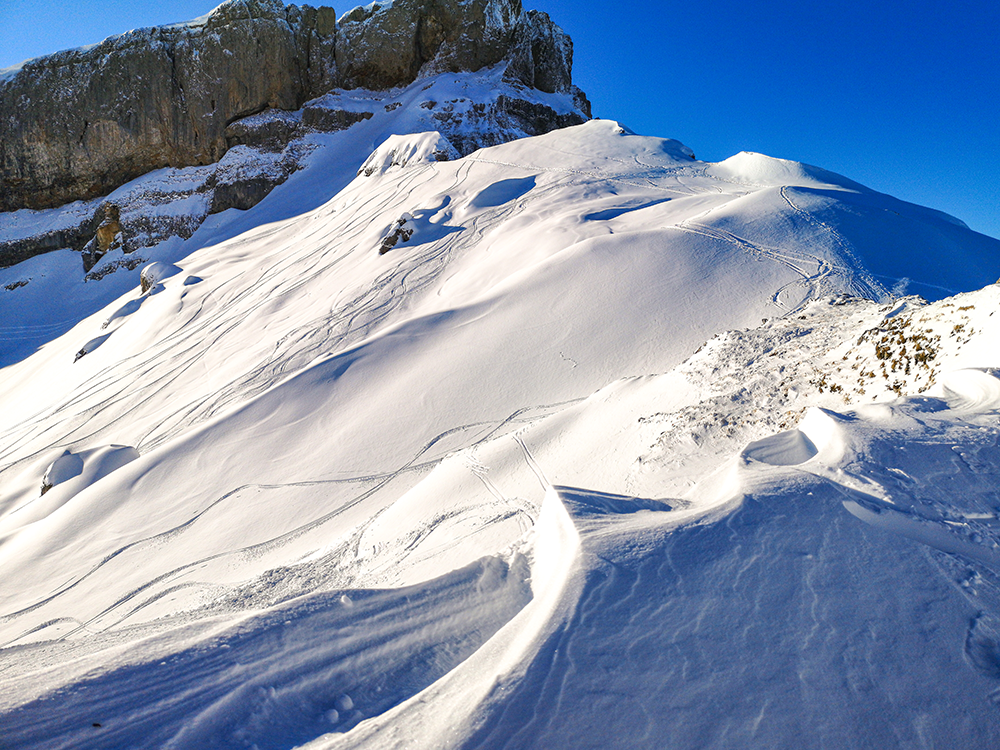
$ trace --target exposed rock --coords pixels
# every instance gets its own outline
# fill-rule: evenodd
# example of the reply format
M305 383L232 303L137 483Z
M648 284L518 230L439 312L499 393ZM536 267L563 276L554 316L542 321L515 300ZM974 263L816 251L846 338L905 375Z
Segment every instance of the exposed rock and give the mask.
M526 132L533 134L542 134L558 129L575 125L582 124L585 120L575 113L568 113L560 114L545 105L517 98L500 95L496 105L497 109L516 121L519 126Z
M121 222L121 213L119 208L116 204L109 202L104 202L99 207L94 216L92 223L97 225L94 236L82 249L84 270L88 271L109 251L115 249L122 249L128 252L125 246Z
M259 203L275 187L284 182L297 166L295 159L288 155L258 151L246 146L236 146L228 152L219 164L215 172L206 183L211 190L211 200L208 214L214 214L232 208L245 210Z
M381 241L380 245L379 254L382 255L386 253L394 247L401 241L405 242L412 238L414 229L406 225L412 220L412 216L404 213L400 218L395 221Z
M514 45L510 54L510 63L507 68L506 77L510 80L517 80L529 87L548 93L569 93L572 89L572 70L573 48L571 39L563 30L554 24L546 13L532 10L521 15L514 36Z
M393 167L404 167L411 165L453 160L459 157L459 153L446 137L437 132L426 132L417 134L391 136L373 152L359 170L357 174L369 177L376 174L383 174Z
M319 107L311 107L307 105L303 110L302 122L304 126L326 132L333 132L344 130L357 123L370 119L374 113L330 109Z
M339 86L348 89L361 87L382 90L411 83L426 64L433 63L427 72L474 71L500 62L509 53L518 19L522 14L521 0L397 0L383 5L375 3L365 8L356 8L341 18L336 47Z
M121 222L121 215L119 207L115 204L110 202L103 202L98 208L90 224L97 226L94 235L86 244L82 250L84 270L88 271L109 251L115 249L122 249L126 251Z
M103 256L116 242L121 243L122 228L120 221L120 210L115 204L107 203L102 205L98 213L103 213L103 218L97 228L95 238L98 250Z
M235 121L228 126L225 131L226 144L230 148L240 145L249 146L263 151L280 152L293 140L303 134L302 111L291 112L269 109L264 112Z
M572 42L544 13L522 11L520 0L398 0L383 7L377 4L347 12L338 25L332 8L285 6L278 0L228 0L201 22L137 30L109 39L92 48L67 51L30 61L15 75L0 83L0 211L47 207L99 196L154 168L206 164L218 161L230 146L266 143L278 151L293 138L299 124L279 118L233 126L236 121L267 109L295 110L308 100L334 88L386 89L412 82L420 74L448 71L474 71L509 59L508 78L545 92L571 92ZM360 115L306 109L303 125L320 129L344 128Z
M207 216L231 208L250 209L298 168L306 133L340 131L403 105L398 100L384 106L371 90L386 90L437 74L479 71L503 80L506 93L478 103L465 99L422 102L429 115L417 118L444 137L443 159L464 156L480 148L582 122L590 116L589 101L571 82L572 41L544 12L523 11L520 0L403 0L353 9L338 21L332 8L284 5L278 0L229 0L199 22L133 31L87 49L71 50L28 62L17 73L0 80L0 212L88 201L59 209L60 218L35 222L26 214L11 221L19 228L0 243L0 267L12 265L45 251L68 248L81 252L86 273L131 266L125 258L100 260L115 248L129 253L176 235L188 239ZM576 112L556 100L543 104L536 92L573 96ZM135 180L157 169L168 177ZM169 169L185 173L172 182ZM108 201L94 198L115 191Z
M48 466L43 476L40 493L42 496L56 485L78 476L83 472L84 464L82 457L76 454L72 454L69 450L65 450L61 455Z
M334 83L333 56L336 31L331 9L286 7L278 0L231 0L217 8L202 25L180 25L136 30L107 40L93 48L63 52L26 63L15 77L0 83L0 210L46 207L99 196L154 168L213 163L226 152L225 129L232 121L270 107L293 110Z
M93 270L87 273L84 277L85 281L97 281L108 275L116 272L120 270L133 270L147 262L147 258L132 256L127 257L101 263Z
M581 124L588 119L580 112L559 112L544 103L506 94L499 94L493 102L473 102L463 99L440 103L430 102L436 129L444 135L460 156L465 156L481 148L497 145L520 137L544 134L556 129Z
M140 273L140 287L142 295L150 292L154 287L165 279L173 276L181 272L180 268L172 264L158 261L147 264Z
M8 240L0 243L0 268L12 266L36 255L51 251L67 248L80 252L93 237L96 226L92 215L70 223L64 227L36 232L22 238Z

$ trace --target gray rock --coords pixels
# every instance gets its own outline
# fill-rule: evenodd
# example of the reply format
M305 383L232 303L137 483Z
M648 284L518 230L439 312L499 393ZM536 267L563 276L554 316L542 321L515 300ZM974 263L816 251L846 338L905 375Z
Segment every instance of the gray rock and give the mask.
M230 0L217 8L202 25L180 25L142 29L108 39L93 48L67 51L30 61L13 77L0 83L0 211L46 207L97 197L154 168L214 163L233 145L251 143L251 133L232 124L268 108L295 110L312 98L334 88L386 89L412 82L420 72L475 71L509 58L508 78L549 93L571 91L572 42L544 13L522 11L520 0L398 0L386 7L357 8L345 15L339 28L332 8L284 5L278 0ZM288 142L288 124L272 120L267 126L276 145ZM343 123L315 122L316 127L338 127Z
M348 89L361 87L382 90L404 85L414 81L419 72L474 71L498 63L505 58L511 47L518 19L522 14L521 0L396 0L392 4L381 6L377 3L367 8L356 8L341 19L336 49L339 86Z
M372 118L374 113L331 109L320 107L311 107L307 105L303 110L302 123L305 127L325 132L333 132L347 129L352 125Z
M226 144L230 148L240 145L246 145L263 151L280 152L292 141L303 134L302 111L288 112L280 110L270 109L259 114L240 119L230 124L225 131Z
M111 38L90 49L63 52L26 63L15 77L0 83L0 210L49 207L105 194L137 176L162 166L186 166L216 162L227 150L225 131L231 122L271 107L294 110L334 82L333 53L336 31L329 9L301 9L273 0L231 0L218 8L202 26L178 26L142 29Z
M405 214L394 222L380 242L379 255L387 253L401 241L406 242L412 238L415 229L410 224L412 218L409 214Z
M94 236L96 225L92 216L62 228L39 232L26 237L0 242L0 268L9 267L42 253L67 248L80 252Z
M546 13L532 10L522 14L515 29L513 46L510 52L510 61L505 76L508 80L518 81L529 87L548 93L568 93L572 91L572 71L573 47L571 39L563 30L553 23Z
M175 265L168 263L157 261L145 265L140 273L140 289L142 294L148 294L158 284L167 279L180 273L181 269Z
M545 13L523 10L520 0L397 0L390 4L355 8L337 21L333 8L286 5L278 0L228 0L202 22L136 30L87 49L72 50L27 62L18 73L0 82L0 211L50 207L101 196L156 168L219 164L202 177L203 210L181 215L151 209L181 196L145 194L109 223L106 200L94 215L73 224L0 243L0 267L12 265L39 253L67 247L82 252L86 272L113 246L131 251L173 236L189 237L209 213L252 207L295 170L295 140L311 130L341 131L373 115L326 105L317 96L336 89L387 89L412 83L419 76L445 72L474 71L507 61L505 79L514 86L572 95L579 112L557 112L532 97L501 96L493 103L425 102L439 128L462 156L483 147L583 122L591 113L585 94L572 84L572 41ZM255 169L228 168L224 157L230 149L249 147L276 159L252 158Z

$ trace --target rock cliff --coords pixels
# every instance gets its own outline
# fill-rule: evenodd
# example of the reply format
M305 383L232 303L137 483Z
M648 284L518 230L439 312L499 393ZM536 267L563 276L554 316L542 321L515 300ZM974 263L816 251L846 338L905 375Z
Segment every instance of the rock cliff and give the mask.
M203 20L192 24L135 30L88 49L67 51L26 63L19 72L0 85L0 209L41 208L99 196L154 168L214 163L225 153L224 128L233 120L270 107L293 109L331 85L330 69L322 61L332 58L335 27L332 9L285 7L278 0L231 0Z
M268 109L297 110L308 100L335 89L391 89L433 72L474 71L508 60L506 79L542 91L574 94L581 111L589 114L586 98L571 84L572 42L544 13L523 11L520 0L403 0L353 9L338 20L332 8L288 5L276 0L230 0L202 19L190 23L132 31L90 48L66 51L31 61L0 79L0 211L50 207L101 196L152 169L210 164L219 161L230 147L247 142L240 135L239 120ZM524 103L512 105L511 115L537 133L572 122L521 112ZM349 127L338 120L326 127ZM325 123L305 123L322 129Z

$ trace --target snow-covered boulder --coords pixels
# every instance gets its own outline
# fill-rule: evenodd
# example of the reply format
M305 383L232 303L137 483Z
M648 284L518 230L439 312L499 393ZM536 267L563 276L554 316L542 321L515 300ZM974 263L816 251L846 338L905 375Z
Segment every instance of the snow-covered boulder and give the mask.
M150 263L143 267L140 274L140 286L143 294L147 293L165 279L174 276L182 271L178 266L168 263L158 261Z
M447 161L459 158L459 154L447 139L437 131L403 135L392 135L373 152L358 172L359 175L371 176L384 173L393 167L404 167L443 161Z
M63 454L50 464L43 476L41 488L42 496L53 487L81 474L83 469L83 459L67 450Z

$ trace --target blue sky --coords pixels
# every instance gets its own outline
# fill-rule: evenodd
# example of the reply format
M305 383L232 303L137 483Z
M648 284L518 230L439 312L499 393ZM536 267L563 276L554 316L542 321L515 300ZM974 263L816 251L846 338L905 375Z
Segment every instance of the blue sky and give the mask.
M692 148L700 159L716 161L746 149L818 165L900 198L947 211L980 231L1000 238L1000 5L996 0L967 0L957 3L887 0L825 2L794 0L611 3L575 0L525 0L525 6L547 11L575 41L575 80L590 95L596 116L617 119L639 133L677 138ZM88 44L135 27L186 20L209 12L217 1L144 2L137 0L2 0L0 7L0 68L62 48ZM332 3L341 13L355 3Z

